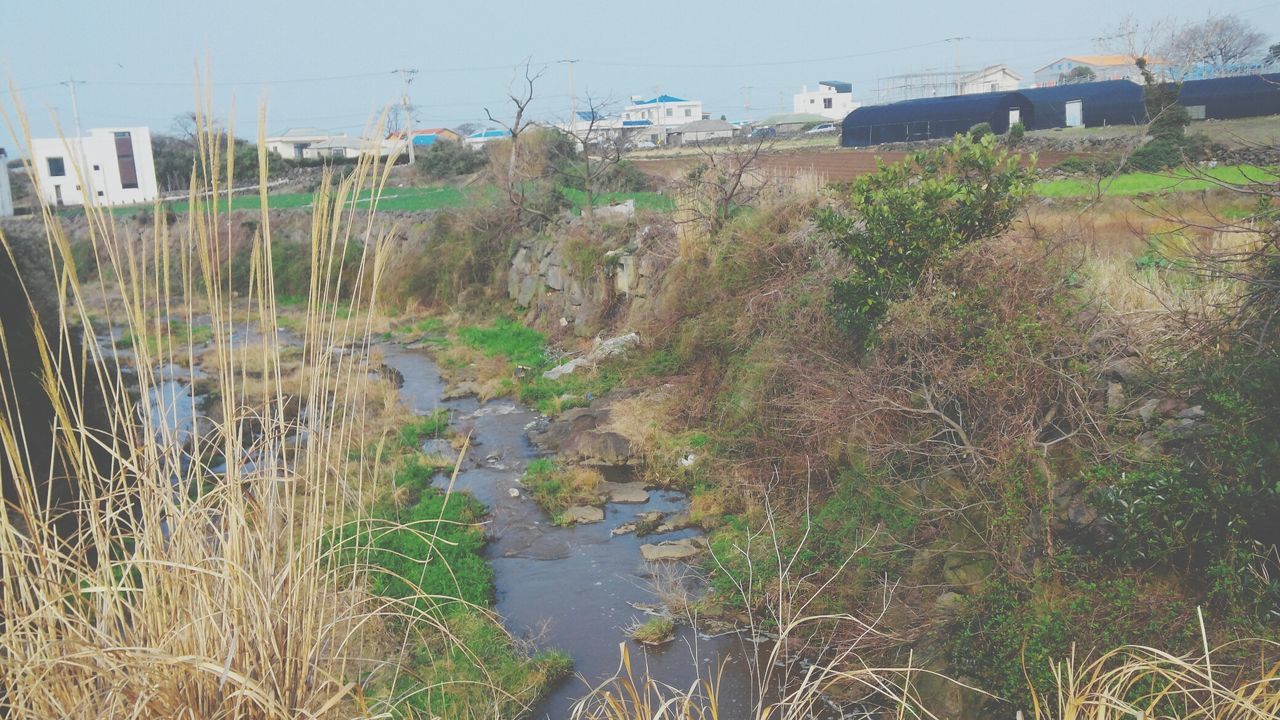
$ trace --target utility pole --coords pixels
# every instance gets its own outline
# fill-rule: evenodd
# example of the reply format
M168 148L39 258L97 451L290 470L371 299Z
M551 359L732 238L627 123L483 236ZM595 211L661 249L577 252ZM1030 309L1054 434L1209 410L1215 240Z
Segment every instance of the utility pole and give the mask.
M411 104L409 93L409 86L418 72L418 69L401 68L395 71L401 75L402 83L402 95L401 102L403 111L405 136L407 141L407 147L408 161L411 165L415 163L415 155Z
M750 122L750 92L753 86L747 85L741 88L744 93L744 121Z
M961 80L962 74L960 59L960 41L972 39L968 36L948 37L947 42L951 43L953 47L953 56L955 76L955 83L954 94L962 94Z
M558 64L566 64L568 68L569 110L570 108L569 123L569 127L572 132L577 119L576 112L576 98L574 88L574 64L580 61L577 59L563 59L555 62Z
M71 75L68 80L59 83L69 88L70 92L73 117L76 136L76 153L79 167L78 172L81 178L82 192L82 204L88 205L85 199L96 197L93 190L92 173L91 169L87 167L87 160L84 154L83 141L83 135L78 107L77 86L84 84L84 81L77 81Z

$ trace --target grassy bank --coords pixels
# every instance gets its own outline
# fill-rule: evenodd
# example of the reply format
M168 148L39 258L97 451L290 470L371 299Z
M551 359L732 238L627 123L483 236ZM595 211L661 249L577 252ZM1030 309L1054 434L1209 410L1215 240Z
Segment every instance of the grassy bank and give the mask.
M1269 183L1280 179L1273 169L1243 166L1225 166L1193 170L1177 169L1162 173L1134 172L1099 178L1061 178L1042 181L1036 184L1035 191L1038 196L1049 198L1074 198L1104 196L1127 196L1189 192L1219 189L1225 186L1243 186L1253 183Z

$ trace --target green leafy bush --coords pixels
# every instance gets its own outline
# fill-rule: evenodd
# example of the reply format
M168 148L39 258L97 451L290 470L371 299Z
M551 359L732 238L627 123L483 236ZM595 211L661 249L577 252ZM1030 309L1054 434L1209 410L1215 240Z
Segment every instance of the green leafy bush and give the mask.
M854 182L848 197L849 212L826 210L818 212L818 225L833 244L852 261L857 271L833 285L832 308L839 322L859 341L866 343L891 304L907 295L929 265L947 256L950 252L976 240L1001 234L1011 225L1016 212L1033 187L1034 175L1026 161L997 145L993 135L977 140L959 135L951 145L914 154L901 163L884 167Z
M1011 125L1008 134L1008 142L1015 145L1019 143L1025 138L1026 128L1024 124L1020 122L1016 122Z
M972 126L968 132L969 139L977 141L994 134L990 123L984 122Z
M488 158L484 152L469 147L462 143L444 140L436 142L425 151L418 154L416 160L418 170L424 177L434 180L445 180L462 175L467 175L483 169L488 164Z

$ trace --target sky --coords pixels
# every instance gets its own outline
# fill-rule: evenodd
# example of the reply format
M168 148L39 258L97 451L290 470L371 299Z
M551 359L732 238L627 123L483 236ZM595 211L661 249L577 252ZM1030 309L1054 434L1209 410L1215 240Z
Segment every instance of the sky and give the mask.
M1124 17L1202 19L1208 10L1236 14L1280 43L1280 2L1237 0L1074 0L1062 3L976 3L941 0L866 3L849 0L802 0L798 2L655 0L633 3L595 0L442 2L397 0L279 2L271 0L189 3L153 0L0 0L0 105L11 116L20 96L35 138L57 134L56 119L68 135L74 130L69 79L75 79L82 128L146 124L158 133L171 131L176 116L196 106L195 77L209 70L214 116L233 121L237 136L257 136L259 109L266 103L266 135L305 125L359 136L372 116L401 98L401 67L418 70L410 87L417 128L486 121L486 107L499 117L511 115L508 93L515 66L529 59L539 76L530 113L540 120L562 119L570 113L570 65L579 110L589 95L599 103L618 108L634 95L668 94L704 101L704 111L736 122L791 110L791 95L822 80L852 81L856 100L873 101L877 78L901 73L1007 64L1025 76L1063 55L1095 52L1095 39L1113 32ZM0 127L0 148L18 146L7 127Z

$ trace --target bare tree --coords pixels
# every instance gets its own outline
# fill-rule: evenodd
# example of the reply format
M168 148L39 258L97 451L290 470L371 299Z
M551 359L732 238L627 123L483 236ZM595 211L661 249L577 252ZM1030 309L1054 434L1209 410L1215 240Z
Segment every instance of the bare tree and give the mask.
M537 72L532 71L530 62L527 58L523 65L523 79L520 81L521 67L517 66L509 89L508 96L514 108L514 118L509 122L497 119L489 109L485 108L486 115L490 121L500 126L508 132L510 139L510 152L503 184L509 201L517 213L526 210L525 193L519 175L520 136L534 124L526 115L529 106L534 98L535 83L545 71L545 67Z
M611 172L622 161L622 153L625 147L625 137L620 134L621 128L610 127L607 118L608 111L611 105L609 99L599 100L587 93L586 98L587 110L579 112L566 123L563 132L571 137L581 152L581 163L573 163L570 180L581 185L585 195L584 216L589 224L594 218L594 200L602 179Z
M1159 50L1164 59L1184 71L1198 65L1204 65L1216 71L1221 71L1241 62L1262 55L1266 45L1267 35L1254 29L1237 15L1218 15L1211 13L1203 21L1190 23L1177 28Z
M760 137L711 148L700 144L695 145L702 156L700 162L687 175L682 189L690 202L691 220L700 221L712 234L728 222L736 208L749 205L757 199L765 187L765 178L760 168L759 159L764 150L771 145L768 137Z

